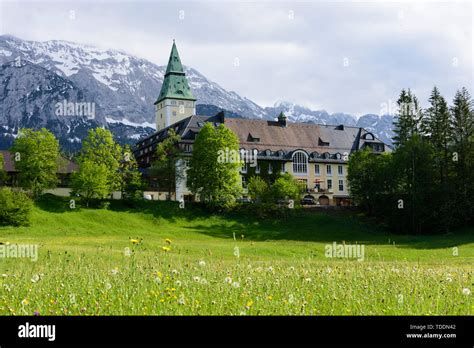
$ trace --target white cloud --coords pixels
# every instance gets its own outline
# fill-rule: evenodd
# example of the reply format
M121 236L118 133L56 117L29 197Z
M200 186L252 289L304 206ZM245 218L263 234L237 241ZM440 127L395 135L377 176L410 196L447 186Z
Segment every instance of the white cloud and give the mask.
M32 40L62 39L122 50L161 64L167 63L172 38L176 39L183 63L193 67L228 90L232 90L263 105L269 105L278 100L289 100L314 108L323 108L331 112L378 113L381 103L396 99L401 87L411 87L424 102L434 84L438 85L447 98L451 99L457 88L473 86L473 50L472 3L465 1L400 1L382 2L378 1L356 2L347 1L327 2L277 2L255 1L218 3L213 1L157 2L102 1L98 3L81 1L30 2L4 1L1 31ZM69 11L75 11L75 19L71 19ZM239 59L239 67L234 65L235 58ZM348 59L349 65L344 67L344 58ZM452 66L455 58L459 66Z

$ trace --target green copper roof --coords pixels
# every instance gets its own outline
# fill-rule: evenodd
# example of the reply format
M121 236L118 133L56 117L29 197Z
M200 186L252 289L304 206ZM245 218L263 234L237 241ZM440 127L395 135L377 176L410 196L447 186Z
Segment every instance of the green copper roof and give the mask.
M155 104L160 102L166 98L182 99L189 100L196 100L192 93L187 81L181 61L174 40L169 59L165 76L161 90L157 100Z

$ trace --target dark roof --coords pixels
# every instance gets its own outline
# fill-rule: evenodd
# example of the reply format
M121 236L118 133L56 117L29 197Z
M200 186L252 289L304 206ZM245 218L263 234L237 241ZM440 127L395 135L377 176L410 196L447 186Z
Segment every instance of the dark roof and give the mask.
M238 135L241 147L247 149L256 149L260 151L270 150L274 152L280 150L287 152L298 150L303 150L310 154L314 152L323 153L328 152L332 154L337 153L352 152L361 149L365 140L360 137L367 132L364 128L346 126L342 127L333 125L322 125L303 123L287 123L285 127L280 123L276 121L272 121L249 119L225 118L225 125ZM250 141L257 134L260 141ZM382 143L379 139L375 140Z
M218 114L218 115L213 116L193 115L186 118L151 135L138 141L134 151L136 151L143 147L147 147L154 144L163 141L167 137L167 133L169 129L173 128L180 137L182 142L193 142L197 133L199 132L203 125L207 122L212 122L216 124L220 124L224 121L222 116Z
M7 150L0 150L0 154L3 156L4 164L4 170L8 172L18 172L15 168L14 154ZM58 171L59 174L68 174L76 171L80 168L77 164L68 159L61 157L61 159Z

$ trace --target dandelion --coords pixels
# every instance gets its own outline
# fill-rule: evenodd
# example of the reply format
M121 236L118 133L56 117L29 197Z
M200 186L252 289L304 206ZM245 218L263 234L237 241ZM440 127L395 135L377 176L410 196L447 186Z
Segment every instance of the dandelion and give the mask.
M177 280L175 283L176 286L180 287L182 285L181 281Z
M446 279L446 281L451 282L452 282L452 278L448 276Z
M232 278L230 277L226 277L224 280L226 283L231 284L232 282Z
M270 294L268 297L267 295L267 300L271 301L273 298Z
M171 272L173 276L174 275L175 276L179 274L179 272L175 269L174 268Z
M182 294L178 300L178 304L183 305L186 303L185 300L184 296Z
M37 274L36 274L32 276L31 281L31 282L36 283L40 280L40 276Z
M250 310L253 304L253 301L251 300L249 300L246 304L245 308L248 310Z
M238 259L240 256L240 252L239 247L235 246L237 247L234 247L234 257L235 255Z
M294 295L292 294L290 294L288 299L288 303L291 304L293 304L295 300L294 297Z
M273 267L271 266L270 266L267 268L268 272L269 272L273 273L274 271Z
M162 249L163 251L167 252L171 250L171 248L167 246L163 246Z
M240 286L240 283L238 282L233 282L232 285L232 287L237 288L241 287Z
M119 272L118 268L113 268L115 269L112 269L110 273L113 275L115 275L119 274Z
M294 272L295 270L296 269L292 266L290 266L289 269L290 272Z
M464 288L462 291L462 292L464 295L468 296L472 293L471 292L469 288Z
M161 284L162 282L162 281L160 277L155 277L154 281L156 282L154 283Z
M165 244L166 242L169 246L172 242L171 239L167 238L165 240Z
M202 278L200 282L202 285L206 285L207 284L207 280L203 278Z
M21 302L22 305L28 305L29 304L29 300L25 298L25 300L24 298Z
M112 287L113 286L109 283L106 283L105 286L106 290L110 290Z
M310 282L313 280L310 278L305 278L304 281L309 283Z
M199 262L199 266L201 267L205 267L206 266L206 262L202 260L200 261Z
M193 280L196 282L200 282L201 279L199 278L201 277L195 276L194 275Z

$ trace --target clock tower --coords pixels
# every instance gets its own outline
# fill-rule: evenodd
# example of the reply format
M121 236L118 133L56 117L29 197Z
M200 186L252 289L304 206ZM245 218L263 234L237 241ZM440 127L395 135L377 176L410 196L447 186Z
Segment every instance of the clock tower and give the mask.
M196 113L195 108L196 99L193 95L188 84L174 39L168 63L161 90L156 102L154 103L156 115L156 126L158 131Z

